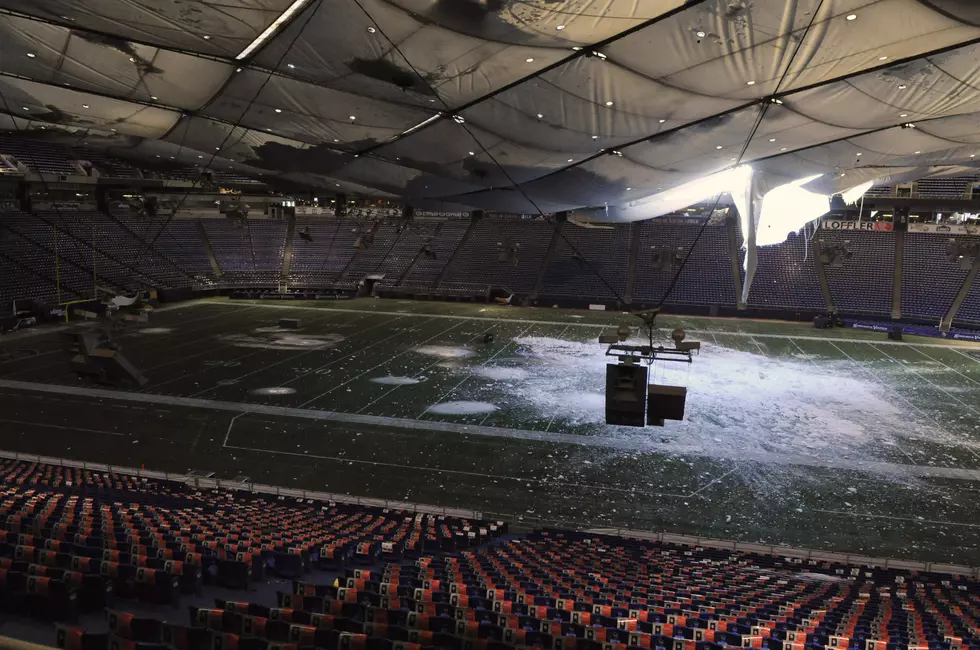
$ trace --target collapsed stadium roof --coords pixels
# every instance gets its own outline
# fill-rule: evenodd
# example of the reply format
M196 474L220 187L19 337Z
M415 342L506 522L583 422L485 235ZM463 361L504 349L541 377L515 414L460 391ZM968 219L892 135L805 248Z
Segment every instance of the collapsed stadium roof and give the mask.
M463 206L513 212L555 211L586 206L620 205L723 171L739 162L788 181L819 174L822 191L833 194L875 179L903 180L938 174L974 173L980 146L980 4L972 0L337 0L0 0L0 129L60 131L122 155L232 168L330 190L403 198L422 208Z

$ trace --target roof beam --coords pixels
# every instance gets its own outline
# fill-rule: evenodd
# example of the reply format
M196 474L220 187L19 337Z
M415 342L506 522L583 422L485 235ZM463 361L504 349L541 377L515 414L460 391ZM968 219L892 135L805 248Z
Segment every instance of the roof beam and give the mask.
M252 56L276 35L280 31L288 26L302 11L312 0L293 0L289 7L286 8L281 15L266 28L263 32L235 57L235 61L246 62L251 60Z

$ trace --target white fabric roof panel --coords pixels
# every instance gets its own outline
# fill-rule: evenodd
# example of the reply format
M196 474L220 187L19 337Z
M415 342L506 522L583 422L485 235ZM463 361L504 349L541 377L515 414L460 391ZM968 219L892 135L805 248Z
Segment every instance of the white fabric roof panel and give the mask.
M773 94L781 77L786 77L778 92L786 92L853 74L898 60L955 45L980 37L980 25L966 25L912 0L801 0L732 0L728 2L702 2L603 49L610 61L673 87L707 97L723 97L749 100Z
M767 98L776 93L784 104L770 104L742 159L778 174L845 173L844 181L894 167L938 173L970 165L980 138L980 3L964 0L565 0L312 0L244 62L233 58L293 3L289 0L188 0L178 3L143 0L0 0L0 7L44 19L0 14L0 85L10 113L30 120L136 138L163 139L192 162L208 161L297 178L423 201L443 200L493 210L534 211L534 206L511 184L515 182L544 210L628 202L724 170L739 156ZM128 142L133 155L164 153ZM918 129L898 129L902 122L917 122Z
M258 36L291 4L292 0L46 0L0 0L0 8L79 28L92 30L122 38L170 48L226 56L235 56Z
M269 130L280 135L311 144L326 143L358 143L359 147L382 142L431 117L434 112L413 107L401 106L366 97L246 69L234 75L218 97L202 111L206 115L233 123L240 123L252 128Z
M0 76L0 93L8 111L12 113L28 116L32 119L84 128L93 128L109 131L116 130L122 134L150 138L161 138L178 119L179 113L172 110L82 92L67 88L44 84L13 77Z
M30 19L0 13L0 71L48 83L144 102L152 102L183 109L197 109L214 96L234 69L230 64L116 39L99 39L93 35ZM195 79L195 84L184 83L188 79Z

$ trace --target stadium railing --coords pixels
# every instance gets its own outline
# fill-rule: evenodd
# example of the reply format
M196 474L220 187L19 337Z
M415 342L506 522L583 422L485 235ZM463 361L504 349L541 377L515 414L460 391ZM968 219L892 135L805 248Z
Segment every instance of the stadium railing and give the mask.
M944 563L915 561L776 545L771 545L619 527L592 527L579 522L547 519L522 515L442 507L428 504L363 497L347 494L329 493L286 488L261 484L210 479L182 474L139 469L0 450L0 458L79 468L95 471L125 474L139 477L182 482L197 489L231 489L308 500L333 502L472 519L505 521L525 528L561 528L596 534L659 542L732 550L771 556L835 562L856 565L967 576L980 580L980 567ZM8 650L33 650L30 648L11 648ZM0 650L8 649L0 643Z

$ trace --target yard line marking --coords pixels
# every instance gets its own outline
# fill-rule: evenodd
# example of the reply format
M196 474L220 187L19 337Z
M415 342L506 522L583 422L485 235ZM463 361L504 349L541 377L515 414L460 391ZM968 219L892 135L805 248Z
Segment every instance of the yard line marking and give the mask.
M756 346L759 350L760 354L764 357L768 359L770 357L767 351L763 349L762 345L758 341L754 336L750 335L749 338Z
M398 385L396 385L356 411L355 413L361 413L366 409L379 401L388 397L392 393L402 387L402 383ZM432 368L438 364L445 362L441 359L437 359L437 360L426 366L412 376L413 379L420 377L427 373ZM478 334L473 336L470 340L478 339L483 334Z
M231 434L233 426L238 419L248 414L247 412L243 412L233 416L228 426L224 440L222 446L227 448L229 438Z
M460 387L473 377L472 373L467 373L462 380L451 389L443 395L435 402L431 404L421 413L415 419L421 420L425 414L429 412L430 409L439 404ZM491 361L498 356L505 350L509 348L513 341L504 345L481 365L486 365ZM517 337L523 336L534 326L532 325L524 329Z
M689 495L643 491L602 485L559 482L530 477L519 477L461 470L446 469L434 467L358 459L353 458L312 454L301 452L275 450L238 446L225 444L224 448L274 455L278 454L323 460L329 460L345 463L358 464L449 474L531 483L538 483L560 487L567 487L592 490L600 490L645 496L653 496L679 498L690 498Z
M956 438L940 424L938 420L927 413L906 397L896 389L882 380L873 369L858 361L845 352L842 348L831 342L836 349L854 363L874 376L878 384L888 389L907 403L916 411L921 415L932 421L941 432L945 434L947 440L955 440ZM980 455L968 445L961 445L965 448L974 456L980 459ZM908 455L903 449L902 451Z
M316 352L324 352L332 348L320 348L304 351L251 371L245 373L239 376L230 378L235 385L246 377L262 372L284 363L292 362L306 355ZM372 344L349 353L332 361L293 378L280 384L281 387L317 371L367 349L378 343L388 340L394 336L393 335ZM210 387L191 394L191 397L196 397L203 394L222 387L219 383ZM383 325L378 323L377 325L362 330L357 333L362 333ZM267 350L259 349L256 353ZM355 322L361 319L355 319L350 322ZM348 338L354 338L355 334Z
M556 413L552 415L545 429L546 432L550 431L550 429L558 415L557 410ZM569 328L569 325L564 326L566 327L554 338L561 339L566 332ZM488 419L490 414L488 413L483 419L480 423L481 425Z
M878 384L890 390L903 399L918 410L912 402L905 398L893 388L887 384L869 367L853 358L845 352L837 345L831 342L834 347L848 358L852 364L856 364L861 371L871 375ZM790 341L807 359L814 367L818 367L811 355L807 354L792 338ZM895 446L907 457L912 464L915 464L915 460L902 445L896 442ZM951 435L943 429L937 420L933 419L937 426L949 436ZM926 414L920 410L923 415L927 415Z
M141 369L146 372L201 356L207 354L234 347L234 345L227 345L218 347L211 346L199 353L186 356L178 356L170 361L154 366ZM184 346L200 343L199 339L197 340L191 340L184 343L172 346L168 346L167 350L169 352ZM256 328L262 326L266 323L276 322L275 318L258 321L255 325ZM328 319L321 318L310 321L318 323ZM233 360L237 360L243 357L237 357ZM168 380L166 383L173 380Z
M956 347L951 347L951 349L955 351L962 356L970 360L980 364L980 359L971 356L966 354Z
M129 402L228 412L261 414L281 417L423 431L549 442L581 446L625 450L633 454L664 454L672 456L694 456L729 460L840 469L891 475L948 478L980 482L980 469L966 469L903 464L875 461L851 460L828 456L791 455L760 450L718 450L698 445L685 446L630 439L604 438L572 434L491 427L430 420L424 421L298 408L153 394L146 394L78 386L68 386L0 379L0 388L58 395L85 396L91 399L83 406L98 408L91 398L112 399Z
M0 419L2 423L33 426L77 432L93 433L124 437L127 435L122 433L69 426L57 425L35 422L24 421L5 419Z
M961 404L974 413L980 415L980 414L977 410L933 382L925 376L920 373L908 364L902 364L901 361L890 355L882 350L880 350L872 343L872 348L879 352L898 364L903 367L907 367L915 374L936 388L953 400Z
M975 380L952 367L935 358L914 346L912 346L916 351L937 363L943 367L961 376L974 384L980 385L980 381ZM971 359L973 359L967 355L962 355Z
M826 514L845 515L856 517L860 517L882 519L898 521L911 522L921 524L933 524L947 526L956 526L976 528L980 528L980 524L975 524L945 521L927 520L908 517L899 517L887 515L881 515L866 513L817 509L813 509L812 511Z
M696 496L705 489L718 482L724 479L739 469L737 466L722 475L710 481L703 486L694 491L688 496L692 497Z
M370 368L346 381L331 388L317 396L299 405L299 409L344 386L377 369L393 360L406 354L413 350L409 349L391 356L384 362ZM463 324L459 322L423 341L412 346L417 347L446 334L451 330Z

